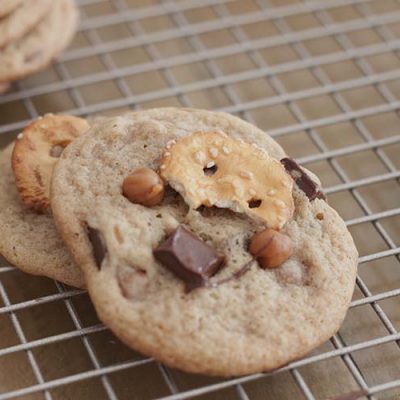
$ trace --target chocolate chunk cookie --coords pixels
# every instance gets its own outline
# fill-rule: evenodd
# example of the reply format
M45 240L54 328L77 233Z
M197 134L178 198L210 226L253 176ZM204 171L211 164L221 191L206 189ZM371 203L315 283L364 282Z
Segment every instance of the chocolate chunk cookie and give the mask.
M282 148L268 135L254 126L228 114L190 109L166 108L142 111L104 120L70 145L64 152L55 168L52 184L51 202L57 227L84 273L90 295L100 318L126 344L171 366L191 372L213 375L230 376L272 370L304 355L325 341L338 330L350 302L356 278L357 251L342 219L321 197L309 193L320 193L319 182L303 167L296 173L279 161L288 157ZM266 212L259 216L248 211L261 206L264 201L275 204L274 215ZM270 180L256 172L263 167ZM265 180L265 194L259 184L259 179ZM133 178L140 187L129 185ZM247 145L254 146L254 152L248 152ZM229 153L234 161L229 169ZM307 191L302 183L307 176ZM183 162L174 162L176 156Z

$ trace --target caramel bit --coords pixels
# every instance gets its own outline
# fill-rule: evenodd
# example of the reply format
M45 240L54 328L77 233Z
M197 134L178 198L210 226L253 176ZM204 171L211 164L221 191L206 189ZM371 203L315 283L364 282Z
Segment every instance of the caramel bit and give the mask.
M161 160L160 171L162 178L170 184L184 199L191 208L196 209L201 206L212 207L228 208L236 212L244 213L253 218L261 220L270 228L279 229L292 217L294 210L294 204L292 196L293 179L288 175L280 162L269 156L267 152L256 145L247 143L242 140L232 138L221 131L215 132L197 132L169 143Z
M267 229L255 234L250 240L249 251L258 262L261 268L265 269L267 268L271 269L279 266L282 264L292 255L293 251L291 239L287 236L272 229Z
M136 170L124 180L122 187L124 196L133 203L135 203L150 207L155 206L161 203L163 199L165 190L164 183L159 175L153 170L149 168L141 168Z

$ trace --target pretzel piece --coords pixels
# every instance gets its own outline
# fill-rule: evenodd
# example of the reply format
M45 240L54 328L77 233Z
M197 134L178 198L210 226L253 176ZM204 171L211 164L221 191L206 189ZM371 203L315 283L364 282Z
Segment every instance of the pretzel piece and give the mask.
M240 213L244 213L253 218L261 219L269 227L275 229L281 229L292 216L294 211L294 204L292 196L293 179L288 175L279 161L269 156L267 152L256 145L245 142L228 136L222 132L197 132L169 144L161 159L160 174L174 189L182 195L186 203L192 208L196 209L201 206L227 208Z
M53 169L64 148L77 137L89 128L87 121L73 116L48 114L28 125L18 137L15 144L12 156L12 166L15 178L16 185L23 203L29 208L38 212L44 212L48 209L50 204L49 199L50 185Z

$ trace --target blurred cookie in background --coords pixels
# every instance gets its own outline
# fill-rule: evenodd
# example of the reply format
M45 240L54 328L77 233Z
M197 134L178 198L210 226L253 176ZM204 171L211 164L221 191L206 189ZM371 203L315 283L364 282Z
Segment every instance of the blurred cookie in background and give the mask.
M40 23L43 18L48 15L51 9L52 0L31 0L31 1L23 3L11 13L7 15L0 20L0 47L3 47L9 43L14 41L27 34L36 26Z
M0 9L0 16L6 9L11 10L0 22L0 93L4 92L4 85L9 82L23 78L48 66L54 58L68 46L74 35L78 21L78 11L73 0L59 0L55 2L48 0L34 0L27 2L22 2L13 9L11 5L13 1L9 1L9 8L3 8L3 0Z

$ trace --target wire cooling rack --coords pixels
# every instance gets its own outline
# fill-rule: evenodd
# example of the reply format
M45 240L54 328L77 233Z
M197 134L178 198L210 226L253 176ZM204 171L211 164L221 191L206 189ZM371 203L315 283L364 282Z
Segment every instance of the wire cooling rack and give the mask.
M16 398L31 399L242 399L400 399L400 246L400 118L400 2L392 0L326 0L322 1L240 0L175 0L80 0L81 26L73 44L51 68L28 79L14 84L12 91L0 97L0 143L7 143L32 119L47 112L64 112L78 115L113 114L135 109L162 106L186 106L223 110L239 115L269 132L291 155L321 176L330 202L343 216L361 252L357 285L348 315L339 332L327 343L306 357L272 373L222 380L190 375L170 369L125 347L98 321L86 293L43 278L27 276L3 262L0 267L0 400Z

